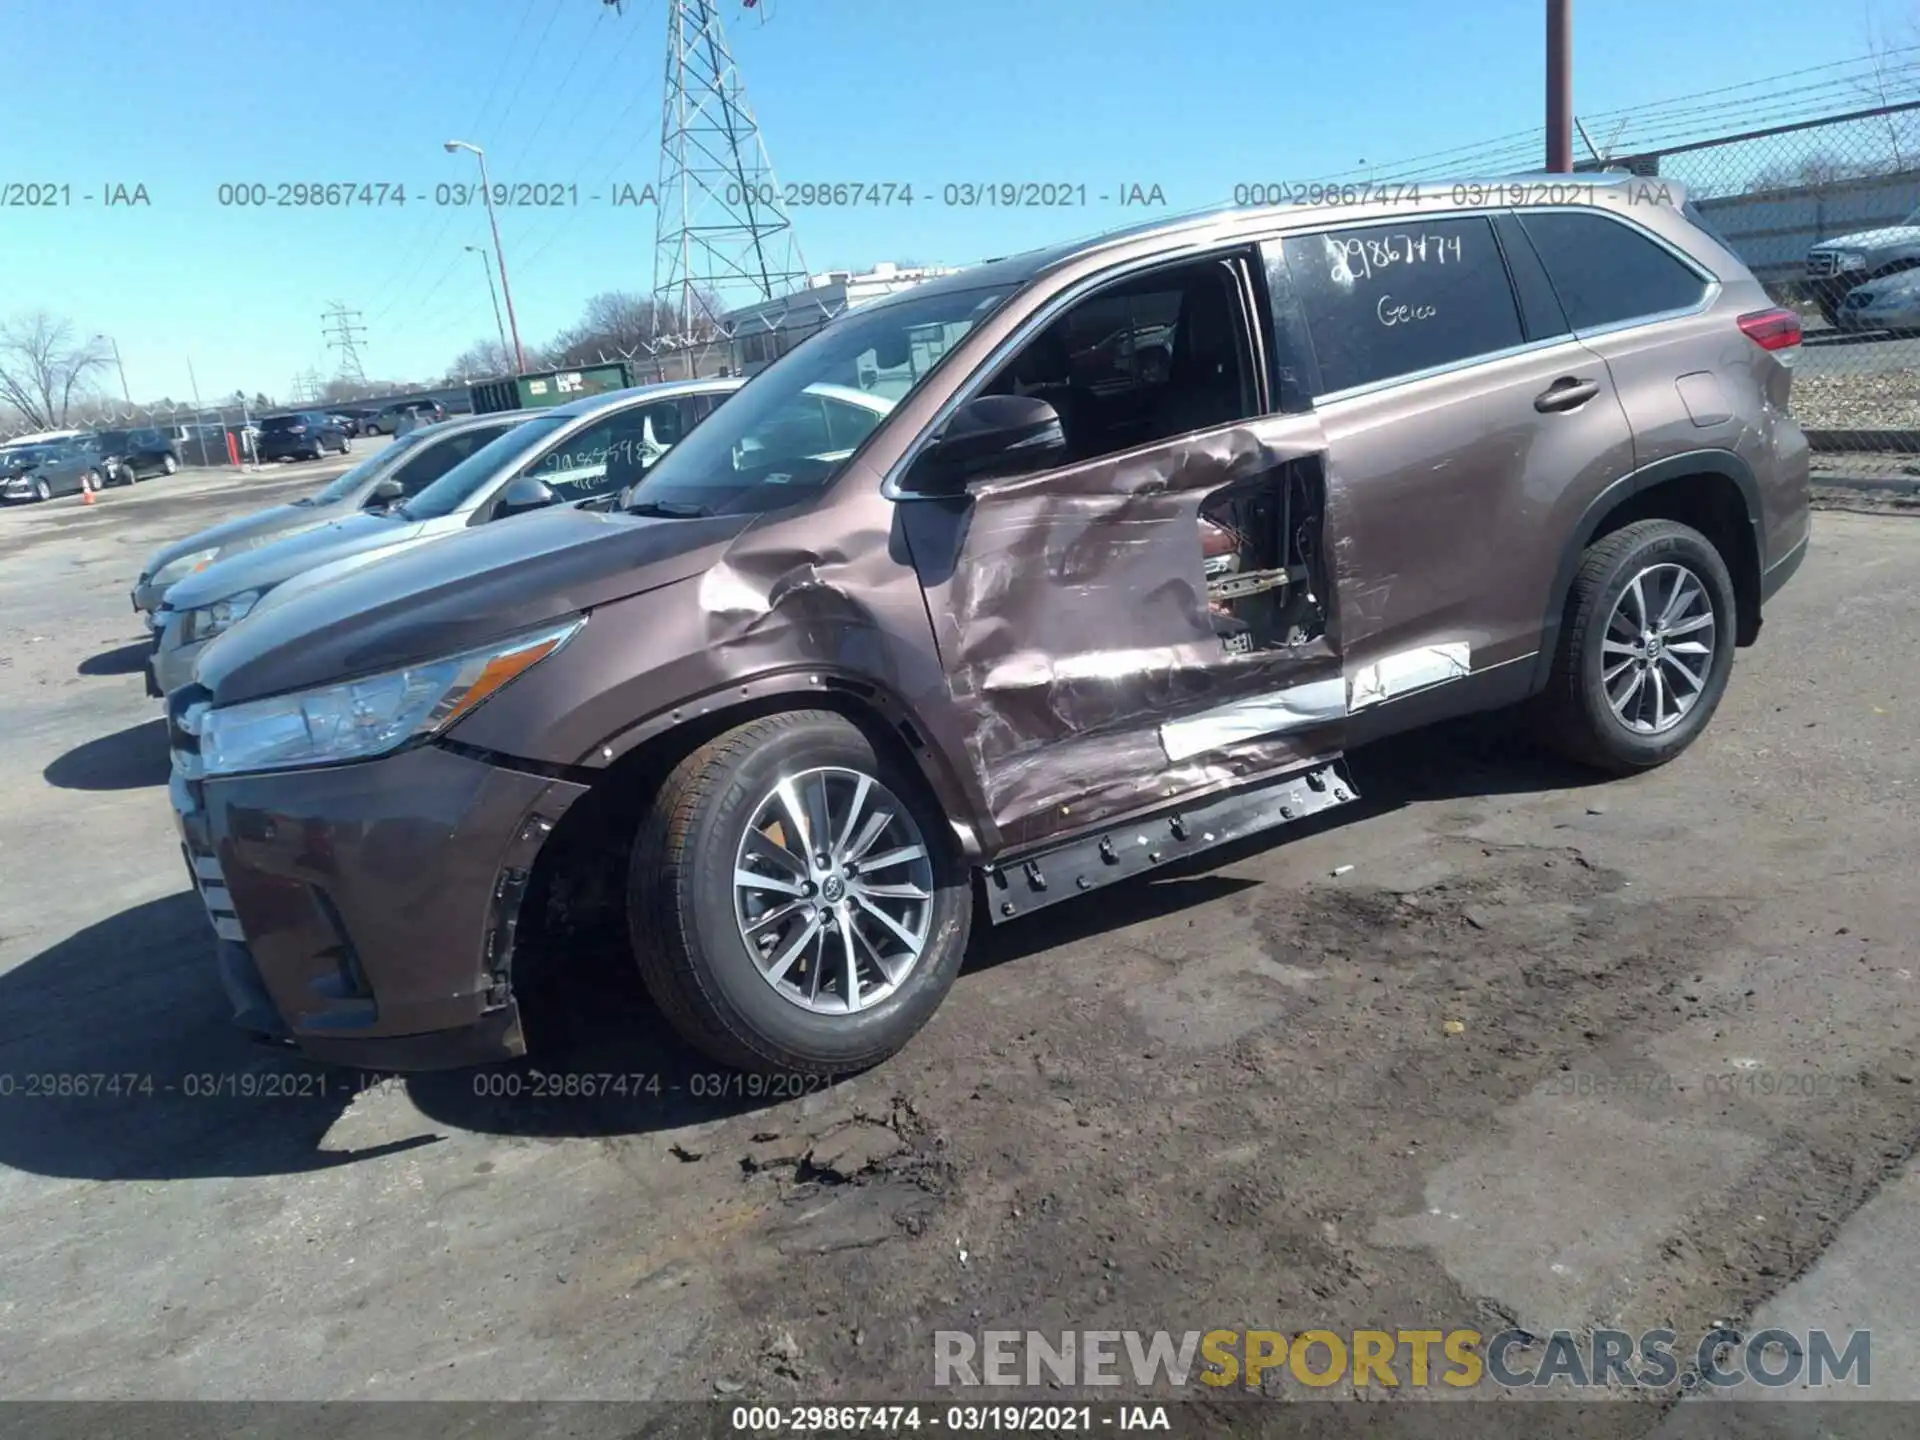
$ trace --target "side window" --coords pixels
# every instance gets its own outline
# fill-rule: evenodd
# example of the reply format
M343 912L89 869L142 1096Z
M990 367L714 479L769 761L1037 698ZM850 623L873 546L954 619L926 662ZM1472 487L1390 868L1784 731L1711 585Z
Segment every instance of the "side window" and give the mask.
M829 454L834 448L824 404L819 396L803 392L781 405L764 423L764 433L757 438L768 450L778 454L813 457Z
M1477 217L1419 219L1288 238L1283 242L1287 268L1304 315L1323 391L1333 392L1392 379L1521 345L1524 338L1509 278L1489 219Z
M679 436L679 416L676 401L663 401L653 405L624 409L584 428L526 469L525 473L550 485L563 501L575 501L619 490L638 481ZM664 440L663 431L675 436L674 440Z
M1246 320L1233 270L1224 261L1210 260L1154 272L1091 295L1051 324L1005 364L987 385L984 393L1029 395L1049 401L1060 416L1071 462L1081 462L1254 416L1259 412Z
M823 397L822 406L828 431L830 450L835 453L853 450L876 428L882 416L879 411L829 397Z
M402 485L404 497L411 498L448 471L504 432L505 427L493 428L489 427L456 435L426 449L400 466L393 477Z
M1577 331L1694 307L1705 297L1708 281L1648 236L1604 214L1574 211L1522 213L1520 221L1538 253L1571 323Z

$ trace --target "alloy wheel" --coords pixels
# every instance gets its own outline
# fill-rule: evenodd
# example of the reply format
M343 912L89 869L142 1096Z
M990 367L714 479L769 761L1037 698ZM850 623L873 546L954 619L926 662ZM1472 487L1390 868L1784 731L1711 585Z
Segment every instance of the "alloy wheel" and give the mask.
M755 807L736 853L734 880L735 915L740 936L763 979L788 1001L815 1013L848 1014L868 1009L895 993L920 961L927 946L933 910L933 868L926 841L904 803L876 778L854 769L823 766L782 779Z
M1711 599L1701 579L1683 564L1661 563L1643 568L1633 577L1615 604L1602 640L1602 682L1610 709L1625 728L1640 735L1660 735L1680 724L1704 694L1715 657L1718 626Z

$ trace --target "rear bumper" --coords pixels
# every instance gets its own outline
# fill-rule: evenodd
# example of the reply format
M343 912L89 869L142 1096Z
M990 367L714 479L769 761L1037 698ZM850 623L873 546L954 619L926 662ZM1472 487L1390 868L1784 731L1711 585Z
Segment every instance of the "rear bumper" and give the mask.
M526 1051L510 986L512 946L522 892L541 842L585 787L497 767L429 746L359 765L189 782L176 765L170 792L187 863L215 931L221 977L241 1029L295 1046L315 1060L400 1070L444 1069L510 1058Z
M1761 597L1763 605L1767 602L1793 577L1804 561L1810 544L1811 534L1810 530L1789 551L1766 570L1762 578Z

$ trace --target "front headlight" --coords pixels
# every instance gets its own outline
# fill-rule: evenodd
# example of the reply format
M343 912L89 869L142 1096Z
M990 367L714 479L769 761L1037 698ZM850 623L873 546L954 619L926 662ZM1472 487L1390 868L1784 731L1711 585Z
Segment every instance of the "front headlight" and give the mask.
M216 775L312 766L374 757L445 730L542 659L556 652L586 621L577 616L567 622L474 651L318 689L209 710L200 723L200 757L203 774Z
M265 589L254 589L236 593L210 605L188 610L182 618L182 644L196 643L210 639L235 625L250 613L265 593Z
M192 573L197 573L211 565L220 551L217 546L180 556L164 565L151 577L152 583L164 586L170 585Z
M1839 267L1844 271L1850 271L1864 269L1867 263L1866 256L1860 253L1843 253L1838 256Z

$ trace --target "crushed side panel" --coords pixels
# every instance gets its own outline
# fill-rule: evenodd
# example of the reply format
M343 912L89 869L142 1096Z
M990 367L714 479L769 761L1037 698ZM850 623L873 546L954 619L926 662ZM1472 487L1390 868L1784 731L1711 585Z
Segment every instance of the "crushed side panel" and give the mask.
M996 821L1010 839L1085 823L1336 752L1338 719L1319 694L1307 698L1307 719L1287 714L1286 692L1340 674L1330 629L1330 577L1320 576L1326 457L1315 426L1281 416L1039 476L976 488L958 545L948 593L958 648L948 667L953 698L966 712L966 744ZM1170 752L1159 727L1264 696L1282 733L1264 733L1244 707L1203 750L1190 727Z

